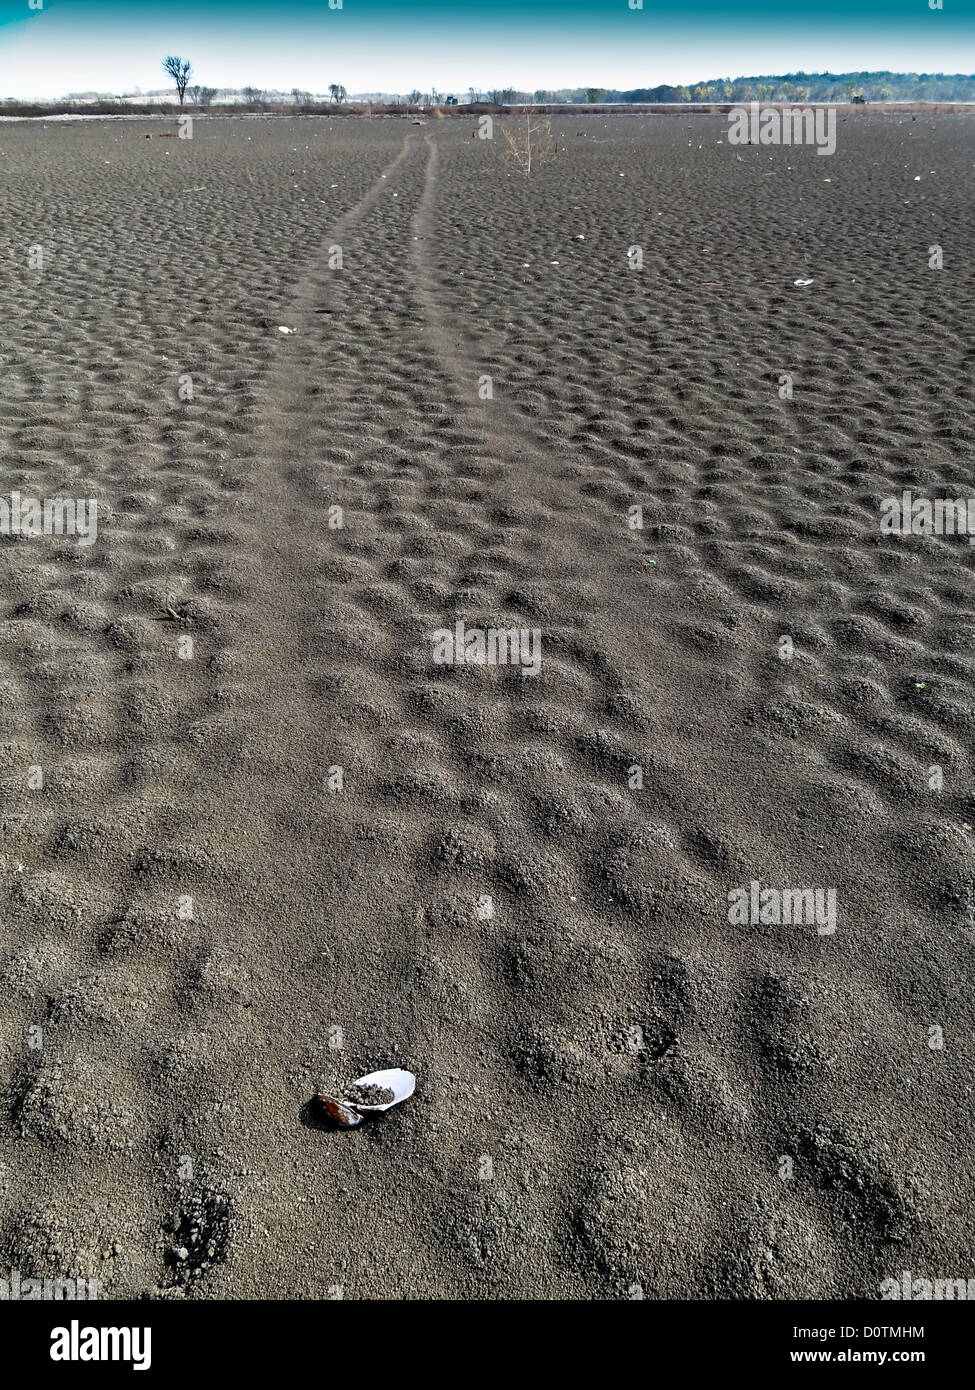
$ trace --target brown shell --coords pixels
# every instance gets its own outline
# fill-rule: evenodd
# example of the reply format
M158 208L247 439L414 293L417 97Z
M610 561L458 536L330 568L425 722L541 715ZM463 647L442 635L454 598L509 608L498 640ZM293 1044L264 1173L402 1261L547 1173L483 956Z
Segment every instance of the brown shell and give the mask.
M333 1122L342 1127L352 1127L362 1123L362 1116L349 1105L340 1100L322 1093L316 1093L315 1100Z

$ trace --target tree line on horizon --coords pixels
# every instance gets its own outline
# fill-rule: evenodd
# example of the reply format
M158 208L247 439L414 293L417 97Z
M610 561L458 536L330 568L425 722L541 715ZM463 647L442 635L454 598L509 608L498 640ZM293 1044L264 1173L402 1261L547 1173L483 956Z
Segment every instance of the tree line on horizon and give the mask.
M713 79L688 85L661 84L654 87L625 90L590 87L522 91L512 87L481 89L472 85L458 96L433 89L425 92L415 87L407 93L370 92L357 99L389 105L487 104L497 106L556 104L641 103L657 104L683 102L739 104L754 100L799 104L811 101L851 101L855 96L870 102L897 101L975 101L975 75L910 73L879 71L807 74L801 71L787 74ZM165 59L163 66L172 77L181 106L187 98L193 107L209 107L216 98L235 98L250 107L286 103L302 108L316 105L316 95L294 86L288 94L252 86L233 89L190 84L192 68L188 60L174 57ZM70 93L63 101L94 100L113 103L138 94ZM327 88L330 104L341 106L350 99L344 86L332 82ZM4 105L26 105L11 98L3 98ZM53 103L29 103L45 108Z
M466 103L499 105L552 104L641 103L659 104L672 102L735 103L757 100L766 102L849 101L856 97L869 101L975 101L975 75L870 71L808 74L800 71L788 74L712 79L688 85L661 84L655 87L625 90L587 87L524 91L511 87L484 89L471 85L462 96ZM434 88L426 92L414 88L408 93L371 93L368 98L393 104L438 105L459 99ZM285 95L248 87L239 90L245 101L273 100ZM345 88L334 83L328 86L331 101L341 103L349 98ZM291 95L296 104L311 104L312 94L292 87Z
M676 102L735 103L757 100L766 102L849 101L855 96L870 101L975 101L975 75L899 73L884 71L796 73L712 79L688 85L661 84L655 87L625 90L587 87L524 91L509 87L482 90L472 84L462 98L468 104L515 105L533 104L666 103ZM406 93L371 93L368 98L393 104L438 105L459 99L434 88L425 92L415 88ZM234 91L250 104L283 98L285 94L249 87ZM349 98L345 87L332 83L327 87L331 100L340 104ZM297 105L312 104L313 94L292 87L290 95ZM207 99L193 104L209 105L216 93L213 88L190 88L188 94L205 93ZM177 79L177 90L182 104L183 92ZM166 59L166 65L181 60Z
M600 102L665 104L674 102L739 103L755 100L767 102L849 101L856 96L869 101L975 101L975 75L899 73L884 71L808 74L802 71L788 74L712 79L688 85L661 84L655 87L624 90L593 87L522 92L511 89L477 95L477 100L506 104L548 103L593 104Z
M625 102L739 102L755 100L772 102L849 101L856 95L868 101L956 101L975 100L975 75L954 74L900 73L888 71L865 71L834 74L827 72L810 74L800 71L782 75L766 75L708 80L687 86L665 84L652 88L604 94L602 100Z

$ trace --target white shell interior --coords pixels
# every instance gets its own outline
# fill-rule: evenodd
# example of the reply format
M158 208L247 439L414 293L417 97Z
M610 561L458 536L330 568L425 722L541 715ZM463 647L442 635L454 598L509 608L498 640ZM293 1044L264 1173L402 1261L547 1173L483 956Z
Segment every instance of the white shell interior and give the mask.
M373 1085L392 1090L395 1099L383 1105L367 1105L356 1102L345 1102L360 1111L385 1111L406 1099L414 1093L417 1079L413 1073L400 1069L388 1069L373 1072L357 1079L354 1086Z

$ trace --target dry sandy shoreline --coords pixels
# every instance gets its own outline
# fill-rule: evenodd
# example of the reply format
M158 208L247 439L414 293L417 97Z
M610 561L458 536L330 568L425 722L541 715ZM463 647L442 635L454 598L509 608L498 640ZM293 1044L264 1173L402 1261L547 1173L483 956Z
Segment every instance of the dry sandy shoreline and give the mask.
M909 487L936 497L974 494L970 305L974 300L971 123L965 116L858 117L839 126L837 150L728 148L723 117L556 118L557 156L526 181L463 121L200 121L191 140L155 140L119 121L2 127L2 495L98 497L98 542L0 537L3 843L0 847L0 1274L97 1278L107 1297L544 1299L874 1297L887 1276L968 1277L971 1257L972 969L975 891L971 749L975 587L965 540L880 537L880 501ZM417 1094L379 1122L328 1133L307 1106L312 1092L386 1064L416 1071ZM542 670L435 665L429 634L455 624L541 631ZM728 920L729 891L755 883L836 890L837 928Z

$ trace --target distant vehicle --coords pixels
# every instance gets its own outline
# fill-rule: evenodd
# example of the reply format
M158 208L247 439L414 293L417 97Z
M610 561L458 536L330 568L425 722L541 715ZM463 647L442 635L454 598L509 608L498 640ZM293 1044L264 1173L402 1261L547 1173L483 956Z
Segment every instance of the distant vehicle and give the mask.
M854 95L851 99L851 104L867 104L867 100L864 96L860 95Z
M445 99L445 105L458 105L458 99L452 95L448 95Z

